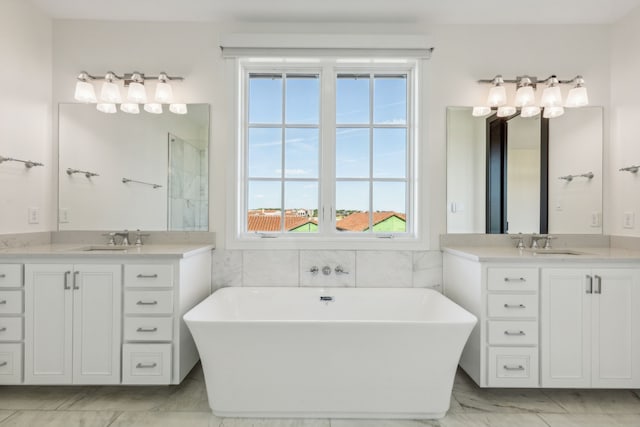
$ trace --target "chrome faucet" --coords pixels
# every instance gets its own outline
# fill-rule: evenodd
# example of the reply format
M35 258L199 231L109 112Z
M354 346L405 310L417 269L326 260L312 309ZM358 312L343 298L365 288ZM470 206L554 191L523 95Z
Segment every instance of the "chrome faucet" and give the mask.
M115 236L123 238L122 239L120 243L121 246L129 246L129 231L127 230L122 231L124 232L117 232L113 235Z

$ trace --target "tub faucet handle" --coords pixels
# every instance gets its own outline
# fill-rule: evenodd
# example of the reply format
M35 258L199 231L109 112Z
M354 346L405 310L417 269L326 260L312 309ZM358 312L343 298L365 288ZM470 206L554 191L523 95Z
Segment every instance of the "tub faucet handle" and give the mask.
M344 270L343 266L341 265L337 265L334 270L337 276L338 275L345 274L349 274L349 272Z
M313 276L314 274L314 276L318 274L319 270L320 269L316 266L312 266L309 271Z
M325 266L322 268L322 272L325 276L330 275L332 270L331 267L327 266Z

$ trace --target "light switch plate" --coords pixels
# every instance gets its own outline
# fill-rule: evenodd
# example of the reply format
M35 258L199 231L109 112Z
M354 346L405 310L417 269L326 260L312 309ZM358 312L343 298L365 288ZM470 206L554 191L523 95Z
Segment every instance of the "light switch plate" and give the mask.
M61 208L59 211L59 223L68 223L69 221L69 210L66 208Z
M635 216L633 212L624 212L623 217L623 227L627 229L633 229L635 225L634 223L635 221Z
M31 207L29 208L28 209L28 223L31 224L39 224L40 220L40 212L39 208L35 207Z

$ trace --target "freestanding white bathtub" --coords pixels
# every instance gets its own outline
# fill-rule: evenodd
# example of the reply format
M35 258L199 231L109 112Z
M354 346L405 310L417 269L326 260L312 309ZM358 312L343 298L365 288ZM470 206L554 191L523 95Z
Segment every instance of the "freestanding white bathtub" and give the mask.
M194 338L201 357L210 407L216 415L227 417L403 418L442 418L449 408L454 375L464 345L477 319L441 294L429 289L319 288L245 288L220 289L188 312L184 318Z

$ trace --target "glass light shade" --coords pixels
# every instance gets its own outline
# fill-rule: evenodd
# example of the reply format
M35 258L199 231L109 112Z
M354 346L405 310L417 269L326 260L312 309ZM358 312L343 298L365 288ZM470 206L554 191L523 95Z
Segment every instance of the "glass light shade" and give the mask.
M140 110L138 104L132 103L122 103L120 106L121 111L131 114L139 114Z
M542 94L541 102L541 106L546 108L547 107L554 107L562 105L562 98L561 91L559 86L552 86L545 88Z
M171 103L173 96L171 84L161 81L157 83L155 94L155 101L159 103Z
M130 102L135 103L143 104L147 102L147 96L145 88L143 84L136 82L129 82L128 96L127 97Z
M154 114L162 114L162 105L158 103L148 103L144 105L144 110L149 113Z
M533 117L541 113L541 108L535 105L529 105L527 106L522 107L521 112L521 117L526 118Z
M529 86L521 86L516 92L515 101L514 103L516 107L524 107L535 103L535 93L533 87Z
M472 116L477 117L483 117L489 115L491 112L491 108L486 106L475 106L474 108L473 106Z
M564 108L561 106L553 106L551 107L545 107L543 115L544 118L555 118L560 116L564 114Z
M88 82L79 80L76 82L74 98L78 101L85 103L96 103L97 100L94 88L92 84Z
M177 114L187 114L188 110L187 109L187 105L178 103L179 104L170 104L169 109L172 113Z
M117 84L109 81L105 81L102 86L101 91L101 100L106 103L121 103L122 100L119 88Z
M510 116L516 113L516 108L512 106L502 106L498 108L497 112L497 116L500 117L505 117Z
M112 114L117 112L116 105L112 103L98 103L96 107L98 111L100 111L104 113Z
M570 90L567 97L565 107L574 108L578 107L582 107L588 105L588 97L586 87L575 87Z
M506 94L506 90L504 86L493 86L490 90L488 95L487 104L491 107L499 107L505 105L507 99Z

